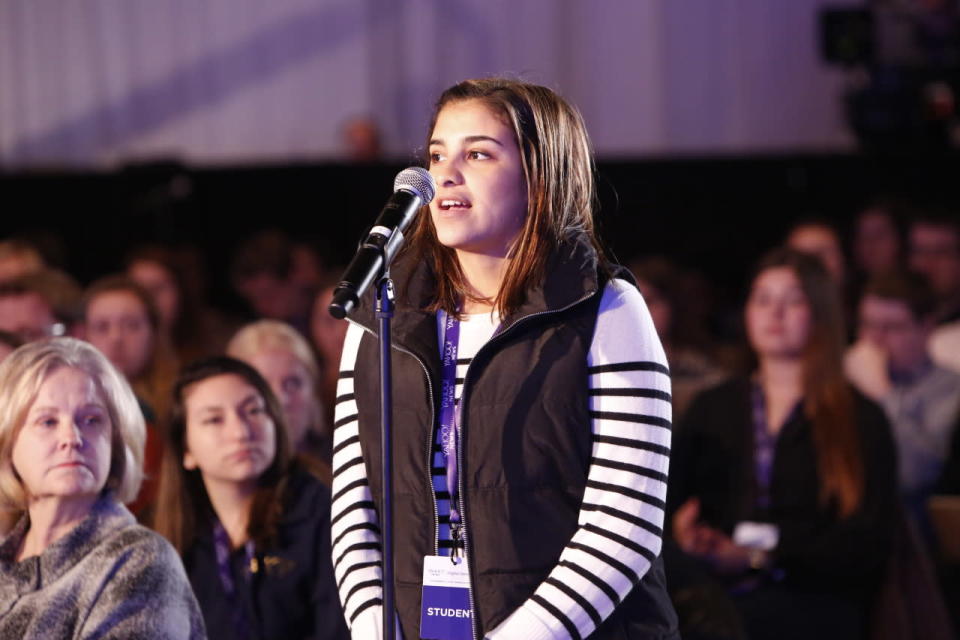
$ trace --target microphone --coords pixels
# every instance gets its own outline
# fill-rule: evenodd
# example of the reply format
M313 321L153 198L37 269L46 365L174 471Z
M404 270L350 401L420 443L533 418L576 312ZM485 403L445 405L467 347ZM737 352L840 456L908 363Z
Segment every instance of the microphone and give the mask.
M365 292L388 268L404 240L403 233L412 221L419 208L429 203L435 195L436 187L433 177L427 170L419 167L409 167L398 174L394 182L394 192L373 225L369 230L334 291L332 301L328 309L330 314L337 319L342 319L352 312Z

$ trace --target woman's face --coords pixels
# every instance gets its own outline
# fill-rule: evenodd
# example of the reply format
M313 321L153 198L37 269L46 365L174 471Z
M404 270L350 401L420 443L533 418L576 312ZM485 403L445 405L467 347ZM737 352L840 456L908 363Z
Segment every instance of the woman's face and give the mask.
M762 271L755 280L746 307L745 316L748 339L753 349L760 357L797 358L801 356L809 335L811 320L810 306L795 272L790 267L774 267Z
M42 383L35 399L27 411L25 420L16 437L12 451L12 464L22 481L31 502L47 498L95 498L105 485L110 470L112 425L107 407L94 380L84 371L69 367L61 367L50 374Z
M279 349L262 350L246 359L266 380L282 406L292 447L297 450L303 444L309 429L319 417L319 410L315 393L315 383L307 369L293 353Z
M152 297L160 318L161 325L167 330L171 328L178 318L180 310L180 293L174 277L167 268L157 262L151 260L141 259L133 262L129 267L127 272L129 277L143 287Z
M527 208L527 192L520 151L511 128L483 102L473 99L449 103L439 112L429 145L430 171L437 183L437 193L430 205L431 216L440 243L457 251L495 257L505 257L524 224Z
M121 290L102 292L91 300L87 308L86 321L86 339L105 354L112 363L130 380L135 380L145 372L150 360L154 344L154 333L149 321L147 311L140 299L132 292Z
M199 469L206 483L216 482L222 483L247 484L259 477L273 461L276 451L275 425L268 413L264 399L255 388L236 374L221 374L196 382L185 390L184 399L186 419L185 451L183 465L188 470Z

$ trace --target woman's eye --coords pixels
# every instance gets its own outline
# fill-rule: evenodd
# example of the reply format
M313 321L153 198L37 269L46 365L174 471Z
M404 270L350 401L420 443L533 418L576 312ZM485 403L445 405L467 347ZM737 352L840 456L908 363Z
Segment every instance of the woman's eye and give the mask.
M37 422L38 425L44 427L55 427L58 423L57 419L50 417L43 417L45 418L40 418Z
M217 425L223 422L221 416L211 416L201 420L201 424L206 425Z
M255 406L248 409L247 414L253 416L259 416L265 414L265 410L263 407Z
M431 164L434 164L439 162L442 161L442 156L440 153L436 152L431 152L429 156Z
M467 155L469 159L478 160L482 160L490 158L489 154L483 151L477 150L469 151Z
M83 418L83 425L90 427L97 427L103 424L103 417L98 415L91 415Z

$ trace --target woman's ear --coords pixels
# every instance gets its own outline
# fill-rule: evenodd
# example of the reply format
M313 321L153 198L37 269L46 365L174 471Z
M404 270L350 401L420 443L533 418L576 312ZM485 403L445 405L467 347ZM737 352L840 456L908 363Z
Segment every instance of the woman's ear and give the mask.
M198 468L196 460L189 451L184 453L183 460L183 467L187 470L194 470Z

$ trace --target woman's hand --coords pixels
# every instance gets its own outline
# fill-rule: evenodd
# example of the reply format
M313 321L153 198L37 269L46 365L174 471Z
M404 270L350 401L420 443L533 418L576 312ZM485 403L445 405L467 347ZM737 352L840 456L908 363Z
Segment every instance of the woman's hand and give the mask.
M709 528L698 523L700 506L699 499L694 497L689 499L678 508L672 519L673 529L673 536L681 550L690 555L701 556L709 550L710 543L708 539Z
M699 522L700 504L698 498L689 498L675 513L672 521L674 538L681 550L700 559L709 565L720 575L731 576L739 575L751 567L751 549L735 544L731 538L721 531Z

